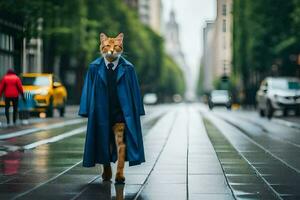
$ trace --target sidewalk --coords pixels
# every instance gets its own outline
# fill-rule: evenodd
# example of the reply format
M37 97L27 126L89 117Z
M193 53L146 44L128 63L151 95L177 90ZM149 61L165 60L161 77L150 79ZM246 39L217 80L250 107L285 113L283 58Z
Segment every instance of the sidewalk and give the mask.
M38 126L42 126L46 125L53 124L70 119L73 119L79 116L77 114L78 110L78 106L76 105L70 105L72 106L67 106L66 110L65 117L59 117L59 114L57 110L54 110L54 117L52 118L46 118L32 117L27 120L20 121L18 118L16 126L7 127L6 120L4 112L4 107L0 107L0 135L8 133L22 130L32 128L38 125ZM12 107L10 110L10 117L12 121Z
M220 164L213 147L207 135L199 113L188 106L179 106L181 107L169 112L162 117L144 136L144 142L146 158L146 162L138 166L130 167L126 166L126 185L117 185L101 181L99 168L83 168L80 161L59 174L44 182L35 186L30 190L19 194L20 199L82 199L86 200L93 199L103 200L112 199L128 199L159 200L168 199L177 200L192 199L221 200L233 199L232 193L227 183ZM32 170L27 174L33 177L37 177L41 175L41 170ZM54 148L60 153L62 146ZM84 136L75 136L80 137L81 144ZM69 146L74 146L75 144L68 143ZM42 175L47 178L47 173Z
M100 165L90 168L82 168L82 157L86 132L73 125L39 132L14 139L11 144L21 144L35 148L17 152L0 157L1 168L3 172L0 176L0 199L54 199L59 200L63 199L102 200L114 199L139 200L186 200L191 199L220 200L243 199L299 199L300 195L299 190L300 179L299 172L299 130L276 124L270 120L267 125L277 129L264 129L244 116L238 115L232 112L210 111L202 105L189 105L183 104L170 107L153 109L149 108L149 114L142 118L146 162L137 166L125 168L126 184L122 185L114 184L114 176L111 182L103 182L101 178L101 170ZM53 139L67 134L68 137L57 140ZM289 135L294 140L287 140ZM59 122L54 126L60 126Z

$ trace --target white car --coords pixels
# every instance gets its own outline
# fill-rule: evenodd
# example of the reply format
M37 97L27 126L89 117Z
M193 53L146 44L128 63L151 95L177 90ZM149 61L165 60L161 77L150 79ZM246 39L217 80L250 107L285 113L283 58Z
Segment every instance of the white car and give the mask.
M288 110L293 108L298 116L300 113L300 81L298 78L280 77L268 77L262 81L261 85L259 89L256 94L256 98L257 106L260 116L265 116L265 115L269 118L271 118L276 110L282 110L284 115L284 116L288 115Z
M144 95L143 100L144 104L152 105L157 103L158 99L157 95L154 93L148 93Z
M231 109L232 101L231 103L231 98L228 91L226 90L213 90L210 95L208 103L209 107L211 110L216 106L224 106L228 109Z

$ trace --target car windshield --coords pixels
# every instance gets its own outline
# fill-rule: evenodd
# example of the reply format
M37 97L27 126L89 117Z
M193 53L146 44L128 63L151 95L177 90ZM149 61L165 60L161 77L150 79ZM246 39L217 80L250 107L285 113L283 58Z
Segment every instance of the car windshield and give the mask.
M27 84L27 86L31 85L38 86L49 86L50 84L50 82L49 77L45 76L41 76L39 77L22 77L22 84L26 86Z
M281 79L283 80L272 80L271 84L271 88L274 89L281 89L285 90L290 89L290 90L295 89L300 89L300 82L298 81L293 81L287 80Z
M227 98L228 94L228 91L224 90L215 90L217 91L213 91L211 95L213 97L222 97L226 96Z

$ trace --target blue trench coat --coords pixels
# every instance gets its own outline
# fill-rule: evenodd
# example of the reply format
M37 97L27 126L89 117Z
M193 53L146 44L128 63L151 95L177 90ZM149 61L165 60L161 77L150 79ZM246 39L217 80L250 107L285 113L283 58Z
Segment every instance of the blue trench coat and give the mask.
M109 138L113 136L109 121L108 94L107 90L106 69L104 58L98 58L91 63L90 64L86 76L83 88L82 93L79 111L79 116L88 117L87 131L84 149L83 162L83 167L93 167L96 163L103 164L108 164L117 160L117 153L115 144L110 143L115 140ZM140 164L145 161L144 151L141 127L140 116L145 114L137 78L133 65L124 58L120 57L117 69L117 91L120 103L124 116L126 124L125 131L126 155L126 161L129 161L130 166Z

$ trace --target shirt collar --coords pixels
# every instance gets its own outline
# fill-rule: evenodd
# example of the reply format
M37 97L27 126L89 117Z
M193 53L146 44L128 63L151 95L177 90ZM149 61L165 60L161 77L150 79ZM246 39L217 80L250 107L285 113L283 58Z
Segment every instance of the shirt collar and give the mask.
M115 61L111 62L109 62L105 57L104 59L106 67L108 70L108 65L109 63L113 63L114 67L111 69L115 70L118 65L119 60L119 56Z

